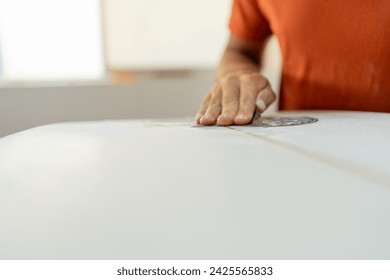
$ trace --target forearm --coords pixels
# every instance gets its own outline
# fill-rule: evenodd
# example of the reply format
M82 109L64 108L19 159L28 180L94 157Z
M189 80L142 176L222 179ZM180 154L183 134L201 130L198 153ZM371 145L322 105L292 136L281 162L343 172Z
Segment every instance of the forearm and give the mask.
M217 82L218 81L229 76L240 75L248 73L259 73L260 67L258 54L254 52L246 52L242 51L232 48L231 49L227 48L224 53L218 66L216 73Z

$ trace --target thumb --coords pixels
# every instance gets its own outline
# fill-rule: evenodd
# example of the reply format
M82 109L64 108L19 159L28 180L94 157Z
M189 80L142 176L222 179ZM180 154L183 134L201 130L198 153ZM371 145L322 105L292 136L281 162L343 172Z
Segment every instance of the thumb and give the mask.
M276 99L276 95L273 91L269 85L268 86L262 89L258 94L256 101L256 105L258 109L260 112L264 112Z

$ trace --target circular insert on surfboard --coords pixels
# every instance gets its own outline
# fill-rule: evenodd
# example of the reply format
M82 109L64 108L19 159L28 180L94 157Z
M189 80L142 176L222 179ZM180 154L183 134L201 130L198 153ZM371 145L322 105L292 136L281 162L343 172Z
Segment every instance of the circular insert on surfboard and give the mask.
M289 126L300 125L314 123L318 121L318 119L311 117L302 116L288 117L282 116L284 117L262 117L254 119L250 126L263 127L270 127Z

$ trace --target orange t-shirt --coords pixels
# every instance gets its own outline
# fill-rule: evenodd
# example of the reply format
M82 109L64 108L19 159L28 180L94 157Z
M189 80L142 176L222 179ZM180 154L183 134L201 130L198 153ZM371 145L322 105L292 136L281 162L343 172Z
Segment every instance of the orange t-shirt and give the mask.
M280 98L280 109L333 109L390 112L390 0L297 0L293 1L279 0L234 0L231 18L229 26L232 34L246 41L264 41L271 33L277 37L281 48L283 63L282 78Z

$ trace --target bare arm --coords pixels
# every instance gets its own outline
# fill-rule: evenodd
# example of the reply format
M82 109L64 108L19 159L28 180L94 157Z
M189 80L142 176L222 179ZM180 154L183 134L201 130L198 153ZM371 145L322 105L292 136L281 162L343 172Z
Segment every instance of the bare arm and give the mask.
M259 56L262 44L249 42L244 41L231 35L224 53L217 69L217 81L213 88L206 94L196 117L197 124L212 125L216 123L220 125L231 125L233 124L242 125L249 124L257 107L262 112L276 99L276 95L272 90L268 82L259 72L260 65Z

